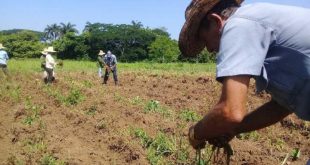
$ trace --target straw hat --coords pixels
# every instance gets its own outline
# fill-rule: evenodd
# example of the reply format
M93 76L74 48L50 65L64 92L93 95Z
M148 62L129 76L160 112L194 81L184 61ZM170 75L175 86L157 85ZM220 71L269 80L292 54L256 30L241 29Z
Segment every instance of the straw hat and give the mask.
M102 50L100 50L98 55L101 56L105 55L105 51L104 53Z
M0 49L5 49L5 47L3 46L4 45L0 43Z
M187 8L185 13L186 21L181 31L179 39L179 46L181 51L183 55L192 57L195 56L201 52L205 47L205 43L199 38L199 33L198 35L200 25L202 20L210 10L214 7L220 2L226 0L193 0ZM233 0L239 5L245 0Z
M49 47L43 51L46 51L44 52L51 53L55 53L56 52L53 47Z
M41 54L46 55L48 54L47 49L46 47L41 53Z

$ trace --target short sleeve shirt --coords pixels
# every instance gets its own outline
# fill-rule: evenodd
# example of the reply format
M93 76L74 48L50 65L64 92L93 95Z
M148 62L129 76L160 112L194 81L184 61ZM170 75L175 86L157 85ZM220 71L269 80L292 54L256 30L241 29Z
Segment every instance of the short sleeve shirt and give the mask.
M220 80L225 77L240 75L248 75L256 78L256 84L258 92L265 90L271 94L274 100L289 110L294 111L301 119L310 120L310 18L310 10L303 8L270 4L266 3L257 3L240 7L232 17L227 20L223 29L222 33L219 53L217 57L217 79Z
M105 65L112 66L117 64L117 59L115 55L113 54L109 55L110 54L105 55L104 60L104 62L107 64Z
M7 62L9 59L7 52L3 50L0 50L0 64L5 65L7 65Z

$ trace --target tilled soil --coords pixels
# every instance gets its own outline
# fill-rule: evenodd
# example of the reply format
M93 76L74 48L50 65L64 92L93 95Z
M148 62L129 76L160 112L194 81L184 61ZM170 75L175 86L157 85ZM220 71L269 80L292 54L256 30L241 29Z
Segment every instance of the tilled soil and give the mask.
M44 155L50 155L57 161L61 161L65 164L149 164L147 149L141 145L140 140L130 134L130 128L142 128L152 137L156 136L158 132L162 132L169 136L180 139L188 146L186 139L187 129L193 122L185 122L178 117L181 111L185 109L191 110L202 116L217 102L220 94L221 85L216 82L213 77L200 77L189 75L164 75L127 72L120 74L121 81L119 86L114 86L112 81L107 85L102 85L99 79L93 74L81 72L83 73L60 73L59 78L56 83L51 86L47 86L41 82L39 74L17 74L9 82L1 82L1 93L0 110L0 164L17 164L21 162L25 164L42 164ZM246 165L268 164L272 165L281 164L287 154L291 154L293 150L297 148L301 150L301 157L294 161L291 156L287 163L302 165L310 158L310 124L299 120L294 116L290 116L282 122L274 126L234 139L231 143L234 149L234 155L231 159L231 164ZM144 113L145 103L151 100L157 100L159 104L172 112L172 116L166 117L157 113ZM270 100L268 94L256 95L252 85L249 94L248 109L252 110ZM174 154L163 157L171 164L192 164L195 159L195 151L187 147L190 153L186 161L179 161ZM66 96L73 89L79 89L83 99L76 103L74 98L66 101L74 104L66 105L56 93ZM36 109L40 109L37 113L33 114ZM182 124L186 126L180 128ZM176 142L176 147L180 143Z

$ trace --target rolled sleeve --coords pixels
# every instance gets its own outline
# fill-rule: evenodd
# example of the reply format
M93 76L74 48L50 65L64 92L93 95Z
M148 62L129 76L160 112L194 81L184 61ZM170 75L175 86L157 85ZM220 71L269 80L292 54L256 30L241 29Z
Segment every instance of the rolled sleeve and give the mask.
M264 63L265 58L272 40L271 38L273 31L272 29L256 21L250 20L243 18L231 18L224 27L222 34L219 53L217 57L217 80L221 81L223 77L242 75L259 76L262 74L262 70Z

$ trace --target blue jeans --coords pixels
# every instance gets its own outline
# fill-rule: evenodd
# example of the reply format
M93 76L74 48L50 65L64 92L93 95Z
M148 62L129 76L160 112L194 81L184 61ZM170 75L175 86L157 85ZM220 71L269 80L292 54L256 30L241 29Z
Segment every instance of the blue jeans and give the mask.
M113 69L106 69L105 72L104 80L104 84L107 84L107 82L109 78L110 73L112 72L113 74L113 76L115 84L116 86L118 83L117 68L116 67Z

